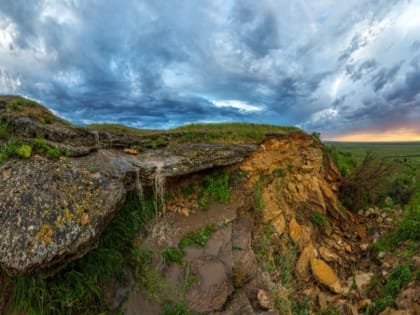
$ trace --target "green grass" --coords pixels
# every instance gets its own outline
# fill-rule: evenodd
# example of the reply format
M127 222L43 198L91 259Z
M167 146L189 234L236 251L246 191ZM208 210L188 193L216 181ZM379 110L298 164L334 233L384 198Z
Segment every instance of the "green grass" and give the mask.
M179 303L177 304L173 304L165 305L159 315L197 315L198 313L192 311L187 307L185 303Z
M127 135L136 137L139 136L144 137L142 136L154 134L163 132L161 130L149 129L141 129L130 127L124 125L118 124L108 124L105 123L101 124L92 124L85 127L89 129L94 130L108 132L118 135Z
M279 126L263 124L241 123L215 123L213 124L191 124L182 126L169 130L169 132L181 132L186 133L181 140L181 142L188 142L186 141L194 142L217 143L260 143L268 133L285 134L292 132L300 131L299 128L288 126Z
M376 299L374 304L367 309L367 314L378 314L385 310L388 306L392 306L395 302L395 300L398 295L403 287L413 280L413 275L411 270L411 266L407 264L402 264L395 267L392 273L385 284L380 290L379 295Z
M217 229L217 226L214 224L210 224L205 227L196 231L193 231L186 234L180 241L178 245L178 246L181 250L189 246L195 246L204 247L209 239Z
M402 158L406 157L415 161L420 162L420 142L406 142L398 143L400 142L380 143L368 143L346 142L327 142L327 146L333 147L340 151L352 154L357 160L362 159L367 151L370 151L379 157L391 158L392 157L398 157Z
M167 130L138 129L118 124L94 124L86 126L89 129L109 132L118 135L126 135L144 138L150 137L152 148L157 148L164 143L164 135L171 136L171 144L190 142L197 143L211 143L232 144L243 143L254 144L262 142L268 133L285 134L301 131L298 128L289 126L279 126L263 124L241 123L215 123L213 124L190 124Z
M48 144L43 140L39 139L35 139L32 143L34 149L37 153L45 156L49 158L50 159L57 159L61 156L61 152L62 153L60 149L56 147L54 147Z
M20 96L6 95L0 95L0 102L5 103L6 110L9 114L23 116L28 117L44 124L48 124L56 122L59 122L66 125L70 125L69 123L57 117L50 111L38 103L34 101Z
M142 286L145 292L147 299L160 303L167 301L173 300L175 296L166 282L163 276L156 267L154 253L151 249L144 247L140 247L134 249L130 258L129 264L133 271L134 277Z
M32 148L30 145L26 144L22 141L9 141L9 142L2 144L0 148L0 164L11 158L28 158L31 156L32 152Z
M254 199L254 211L257 213L259 213L263 210L264 206L263 200L262 197L262 180L260 179L254 182L253 201Z
M313 211L311 215L311 220L314 225L320 228L324 228L330 225L330 223L327 217L324 215L316 211Z
M104 298L103 284L112 277L123 279L122 272L124 266L130 266L138 257L132 241L146 223L153 218L155 211L151 207L153 201L148 201L142 212L139 199L134 195L129 195L122 211L108 226L101 237L98 248L91 251L82 258L73 262L53 276L49 277L47 272L41 272L34 275L17 277L13 279L15 284L11 304L12 314L50 314L54 315L69 314L109 314L110 310Z
M57 159L63 154L68 154L68 152L61 152L60 148L54 147L48 144L44 140L37 139L27 143L21 140L17 140L9 141L1 145L0 150L0 164L11 158L22 158L27 159L31 157L34 153L39 154L45 156L50 159Z
M328 144L324 146L324 151L328 154L329 154L332 159L338 168L342 176L346 176L350 174L356 167L356 160L352 153L351 152L341 151L341 148L334 145L328 145Z
M182 265L183 253L180 249L172 247L167 247L161 251L161 254L162 260L164 264L168 265L171 263L175 263L179 265Z
M0 140L8 140L10 136L9 130L8 129L8 125L4 123L0 123Z
M216 172L211 175L206 176L204 180L201 185L201 197L208 201L212 200L216 200L225 203L229 201L231 196L229 185L230 178L230 174L226 171L222 172Z

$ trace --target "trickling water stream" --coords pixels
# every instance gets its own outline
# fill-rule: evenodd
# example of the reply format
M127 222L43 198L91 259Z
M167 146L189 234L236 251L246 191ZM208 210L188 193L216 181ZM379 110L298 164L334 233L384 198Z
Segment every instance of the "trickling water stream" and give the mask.
M166 212L165 199L165 182L166 178L165 177L162 173L162 168L164 164L163 162L157 162L156 165L155 173L154 188L155 201L156 209L160 209L164 214Z
M94 134L95 140L95 145L98 146L100 145L100 139L99 132L95 130L91 132Z
M136 191L140 202L140 206L143 212L144 208L144 192L142 183L140 179L140 170L138 169L136 169L135 176L136 176L135 181L136 179Z

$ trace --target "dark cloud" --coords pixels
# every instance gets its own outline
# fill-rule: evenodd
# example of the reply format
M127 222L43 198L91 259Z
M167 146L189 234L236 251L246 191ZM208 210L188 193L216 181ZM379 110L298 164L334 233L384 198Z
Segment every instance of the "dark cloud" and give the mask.
M385 84L394 80L395 76L398 72L400 69L403 62L399 62L399 63L390 68L385 67L381 69L375 74L372 77L373 90L376 92L384 87Z
M359 80L363 77L372 72L377 66L377 62L373 59L368 59L370 60L363 61L358 67L354 64L350 64L346 66L346 71L347 73L353 81Z
M0 93L19 93L39 100L65 117L77 123L100 121L114 121L147 128L168 127L195 121L243 121L299 125L309 130L318 130L327 134L351 132L359 128L376 128L394 125L393 120L411 125L413 117L419 117L419 46L417 17L420 12L420 6L410 1L367 0L338 3L331 0L320 2L291 1L287 2L240 0L183 0L176 3L166 1L72 0L5 0L0 3Z

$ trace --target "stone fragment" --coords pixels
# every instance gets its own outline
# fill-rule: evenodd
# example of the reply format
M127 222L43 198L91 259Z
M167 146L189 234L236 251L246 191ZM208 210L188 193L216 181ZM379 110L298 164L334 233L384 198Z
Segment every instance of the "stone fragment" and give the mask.
M257 300L260 307L264 310L269 310L274 308L274 299L271 293L265 290L259 289L257 293Z
M416 304L420 304L420 288L415 286L406 289L399 294L396 300L396 305L401 309L409 309L412 305Z
M138 150L134 149L126 148L122 150L124 151L122 152L133 155L137 155L138 154Z
M272 223L271 223L275 230L278 235L282 235L284 233L286 226L286 221L283 214L279 214L276 218L273 219Z
M319 248L319 253L323 260L327 261L328 262L336 262L340 264L342 264L342 261L340 257L335 253L331 250L323 246Z
M290 220L289 225L289 233L290 237L295 244L299 244L303 239L303 231L302 227L298 224L296 220L294 218Z
M315 258L314 248L312 244L311 244L307 246L306 246L301 253L296 263L295 268L295 274L298 279L304 281L309 279L310 275L309 269L310 265L310 261L314 258Z
M311 260L311 271L315 278L320 284L325 286L338 295L342 291L340 282L338 278L334 272L329 265L322 260L315 258Z

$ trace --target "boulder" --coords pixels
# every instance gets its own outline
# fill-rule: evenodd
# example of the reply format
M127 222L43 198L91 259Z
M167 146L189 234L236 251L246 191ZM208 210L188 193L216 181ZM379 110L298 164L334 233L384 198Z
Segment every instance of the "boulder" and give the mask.
M122 180L111 176L105 172L94 172L69 159L65 160L54 161L41 157L36 157L29 160L8 161L0 167L0 201L0 266L10 275L17 275L52 266L60 262L74 259L83 255L94 246L101 233L115 214L121 210L125 197L125 191Z
M321 285L323 285L338 295L342 291L340 282L338 278L330 266L322 260L315 258L311 260L311 270L314 277Z
M274 308L274 298L271 292L269 292L265 290L259 289L257 293L257 299L259 307L264 310L269 310Z
M191 261L191 272L197 276L197 281L186 291L185 298L186 302L191 309L198 312L209 312L221 309L233 291L234 289L229 277L229 275L223 263L216 258L213 257L205 260L198 259Z

